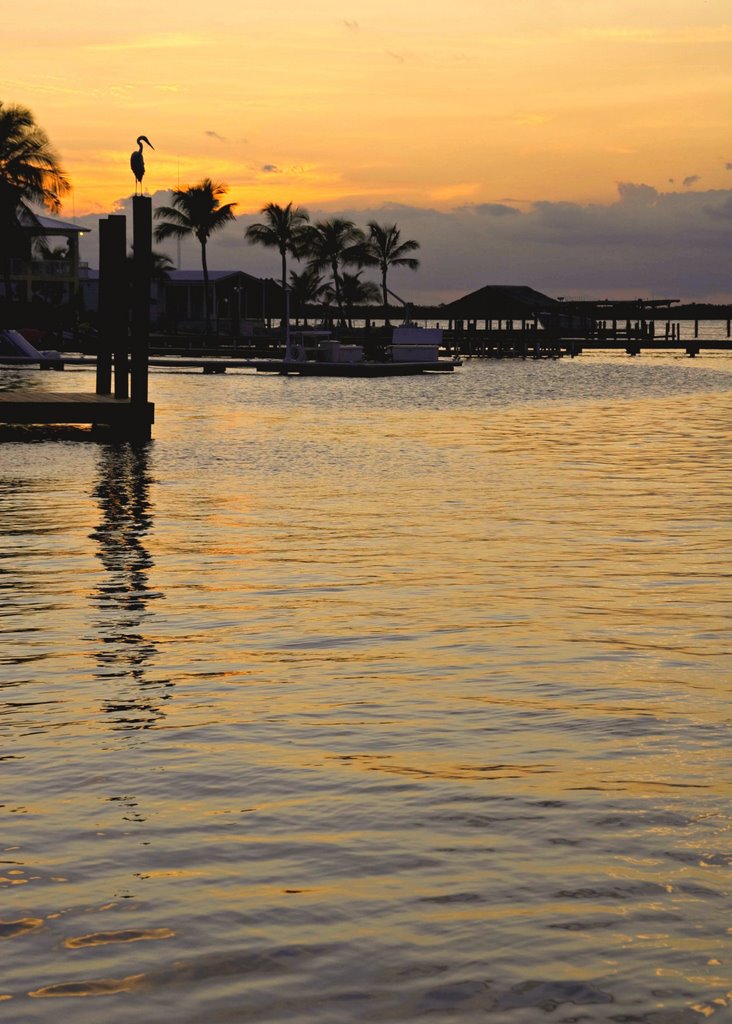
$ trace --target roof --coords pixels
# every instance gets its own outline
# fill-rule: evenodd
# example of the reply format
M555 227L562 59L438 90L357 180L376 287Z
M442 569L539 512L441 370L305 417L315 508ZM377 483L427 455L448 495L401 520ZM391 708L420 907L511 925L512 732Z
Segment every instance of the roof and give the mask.
M275 285L280 288L280 285L271 279L261 279L242 271L222 270L209 270L208 275L210 282L218 282L232 278L246 278L249 282L264 283L268 286ZM203 270L171 270L167 272L167 283L182 285L191 284L203 284L204 279Z
M556 300L528 286L488 285L441 307L442 315L447 315L453 318L518 318L532 316L537 312L549 309L556 305Z
M81 234L89 232L92 229L84 227L52 217L48 217L42 216L34 212L26 211L26 216L21 216L21 221L25 221L25 225L33 232L38 234L55 235L60 235Z

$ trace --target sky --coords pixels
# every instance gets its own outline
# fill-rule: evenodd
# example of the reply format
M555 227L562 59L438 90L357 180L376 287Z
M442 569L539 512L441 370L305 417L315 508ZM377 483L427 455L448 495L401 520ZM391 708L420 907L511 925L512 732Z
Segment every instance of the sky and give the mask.
M357 222L396 220L405 235L421 241L421 271L401 271L395 282L418 300L449 298L486 283L528 284L549 293L729 299L729 247L724 240L732 233L732 7L727 0L512 0L317 0L258 5L222 0L209 9L190 0L73 1L62 13L47 0L28 0L4 12L0 100L29 106L57 148L73 186L61 215L94 226L96 216L121 210L135 187L128 160L137 136L145 133L156 148L146 152L145 187L156 203L168 200L167 190L209 177L226 184L241 221L213 246L210 264L276 275L276 255L245 246L242 229L266 202L296 202L318 216L349 212ZM197 266L196 247L184 246L185 266ZM92 263L96 237L85 244Z

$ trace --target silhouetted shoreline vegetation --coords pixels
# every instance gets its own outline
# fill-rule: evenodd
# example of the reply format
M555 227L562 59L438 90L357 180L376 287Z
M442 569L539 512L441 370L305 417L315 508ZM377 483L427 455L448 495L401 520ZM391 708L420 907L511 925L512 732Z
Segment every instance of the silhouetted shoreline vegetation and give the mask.
M85 317L80 285L78 234L87 229L61 223L69 236L66 248L52 245L44 234L64 234L38 213L41 209L57 215L71 186L55 147L27 107L0 101L0 292L0 321L26 317L56 331L77 325ZM397 223L369 220L364 228L351 219L334 216L312 221L308 210L291 201L283 205L269 201L260 210L261 218L244 229L244 242L276 250L280 261L280 285L289 296L290 313L307 318L317 307L331 319L337 316L344 325L373 313L387 324L399 305L409 313L411 306L389 288L389 275L396 269L419 270L419 240L403 237ZM215 299L209 274L207 245L211 235L236 221L235 202L223 203L228 187L206 176L197 184L170 189L171 203L155 209L157 242L195 237L200 245L206 330L210 332ZM695 320L732 318L732 306L705 302L679 303L672 299L661 309L646 308L646 300L571 301L546 299L565 312L600 319L654 319ZM489 303L482 307L456 311L448 319L472 321L494 317L508 319L515 314L495 311ZM146 136L139 136L131 161L136 184L141 186L144 170L141 153ZM159 253L152 271L155 281L163 279L174 264L166 253ZM421 306L424 316L442 317L443 307ZM64 265L76 267L72 285L69 272L61 273ZM258 279L263 286L278 288L271 279ZM368 279L371 270L378 280Z
M367 233L350 220L336 217L311 223L308 211L289 202L285 207L269 202L261 210L265 220L249 226L244 234L248 242L278 249L282 263L281 279L283 288L291 287L300 306L315 302L324 297L334 302L343 321L349 308L377 303L381 297L385 309L388 305L387 274L392 267L419 268L419 261L407 255L420 248L419 242L411 239L402 241L400 231L396 224L383 224L370 220ZM381 296L374 282L361 280L361 273L365 267L377 267L381 275ZM288 283L287 272L287 255L306 263L306 269L301 273L292 272ZM358 267L356 274L348 274L346 267ZM322 274L330 272L330 280L324 280Z

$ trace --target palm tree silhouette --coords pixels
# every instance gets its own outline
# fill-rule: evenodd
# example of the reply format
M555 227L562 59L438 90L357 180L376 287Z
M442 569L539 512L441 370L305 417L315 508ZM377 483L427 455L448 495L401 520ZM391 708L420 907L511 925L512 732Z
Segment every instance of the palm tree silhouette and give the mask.
M215 183L209 178L205 178L199 184L172 190L172 206L161 206L155 212L155 219L162 221L155 229L155 239L159 242L171 238L180 239L194 234L200 243L204 284L204 302L206 329L210 333L210 306L209 279L206 248L209 237L235 219L233 208L237 203L220 205L220 199L226 194L227 185Z
M175 270L175 265L171 257L166 254L156 250L152 250L151 254L150 269L151 280L160 282L169 280L170 271ZM134 256L134 245L127 258L131 274L131 267Z
M265 221L253 224L246 229L245 236L248 242L278 249L281 256L281 270L283 291L287 286L287 253L298 255L303 233L303 229L309 220L309 215L306 209L296 207L290 202L284 207L274 203L267 203L260 212L265 216Z
M341 294L343 305L347 314L348 326L352 327L352 319L353 307L378 302L380 298L380 292L378 287L374 282L361 280L362 271L360 270L352 274L344 271L341 277ZM325 293L328 298L335 294L328 285Z
M318 222L303 229L301 252L307 259L309 267L316 271L330 270L333 280L333 293L342 319L344 320L341 270L344 265L362 265L364 245L366 241L364 233L351 221L340 218L332 218Z
M368 221L369 234L366 244L367 257L364 261L365 265L378 266L381 272L382 284L382 299L386 316L388 303L387 272L392 267L404 266L416 271L420 265L419 260L406 256L411 252L416 251L420 246L418 242L414 240L401 241L400 232L396 224L379 225L376 221Z
M301 273L290 271L290 280L289 284L294 314L300 316L305 306L318 303L328 288L321 275L318 271L310 267L306 267ZM307 316L305 320L307 325Z
M19 105L5 105L0 100L0 258L2 259L6 298L10 298L10 260L22 247L22 223L33 224L37 220L28 204L34 203L55 212L59 210L61 196L69 190L70 184L59 164L59 158L47 135L36 123L31 110Z

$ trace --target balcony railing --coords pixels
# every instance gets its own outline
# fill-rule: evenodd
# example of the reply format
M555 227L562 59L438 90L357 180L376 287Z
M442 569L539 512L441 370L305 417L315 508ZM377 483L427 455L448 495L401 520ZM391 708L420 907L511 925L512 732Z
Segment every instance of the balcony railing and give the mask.
M51 280L74 280L74 268L72 262L61 260L26 260L16 259L11 261L11 277L16 279ZM89 268L87 263L79 263L79 271Z

